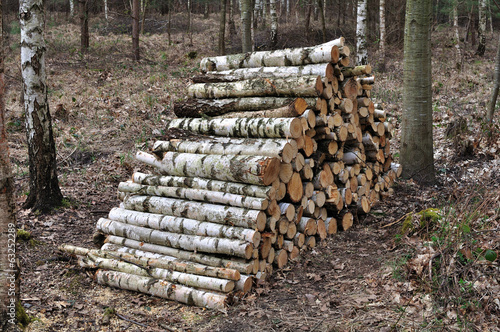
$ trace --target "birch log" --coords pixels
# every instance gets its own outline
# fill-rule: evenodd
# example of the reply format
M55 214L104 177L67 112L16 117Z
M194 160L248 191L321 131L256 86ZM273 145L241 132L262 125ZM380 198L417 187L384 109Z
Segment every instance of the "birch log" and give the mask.
M219 238L180 234L160 231L118 222L100 217L96 225L97 230L107 234L128 238L133 240L166 246L174 248L192 251L224 254L249 259L253 256L253 244L244 241Z
M229 280L183 273L156 267L143 267L133 264L115 259L110 259L98 257L90 254L84 262L88 262L89 266L88 267L105 269L114 271L127 273L139 276L148 277L165 280L172 283L214 291L228 293L234 289L235 283Z
M315 97L320 95L322 86L321 76L303 76L291 78L276 78L272 79L264 78L258 78L234 82L212 83L197 83L188 87L187 94L189 98L231 98L275 96L288 97Z
M319 63L338 62L338 56L333 53L338 53L338 49L344 46L344 38L342 37L324 44L311 47L279 50L273 51L266 51L205 58L201 60L200 67L203 72L214 71L221 71L240 68L287 66L298 66L313 63Z
M227 296L214 293L206 292L192 288L173 284L163 280L160 280L149 277L138 276L121 272L112 271L98 270L96 277L99 284L101 284L128 290L136 291L187 304L214 309L223 310L226 306L228 300Z
M117 208L114 208L109 212L108 219L136 226L145 227L158 230L182 234L225 238L232 239L236 239L249 242L256 246L260 243L261 237L260 233L257 231L241 227L227 226L216 223L206 222L201 222L197 220L179 217L167 216L159 214L147 213Z
M271 199L275 199L276 195L276 190L271 186L261 186L214 180L196 177L161 176L137 172L132 175L132 180L136 183L156 186L160 185L170 187L180 187L191 188L223 192L234 194Z
M136 159L157 168L162 173L166 175L197 177L228 181L240 182L258 185L269 185L279 176L280 162L278 158L254 156L216 155L166 152L161 160L157 156L140 151L136 153Z
M220 267L235 270L247 274L252 273L254 266L254 260L249 261L233 257L230 259L218 257L201 253L196 253L189 251L162 246L138 241L117 236L110 235L107 239L107 243L103 245L102 249L105 250L115 251L147 257L157 257L153 255L171 256L181 260L193 262L214 267Z
M229 82L245 80L257 78L286 78L304 76L317 76L326 77L332 80L334 75L332 63L326 62L324 63L312 64L301 66L262 67L244 68L239 68L230 70L218 71L211 71L207 72L203 75L193 77L193 83Z
M195 133L222 136L239 137L246 138L250 137L271 138L297 138L302 135L303 128L300 119L294 118L262 118L258 119L240 118L218 119L208 120L196 118L188 119L174 119L166 121L166 129L175 128L183 129Z
M125 209L143 212L157 213L162 214L193 219L201 221L205 221L248 228L263 231L266 223L266 215L263 211L253 210L235 207L230 207L222 205L196 202L170 198L150 196L132 196L125 199L122 204Z
M252 155L257 156L280 157L289 161L284 161L288 163L296 156L298 150L289 140L276 138L272 139L239 138L208 138L196 139L192 138L186 139L172 139L168 141L156 141L153 146L152 150L156 153L161 152L172 152L202 154L233 155Z
M221 204L257 210L266 210L269 204L269 200L268 199L245 196L207 190L186 188L158 186L152 186L137 184L129 181L119 183L118 188L119 192L141 195L168 197L200 201L211 203Z
M174 257L136 250L134 254L125 252L105 250L88 249L69 245L62 245L58 247L61 251L80 256L87 256L89 253L99 257L106 258L121 259L128 262L146 267L155 267L172 270L185 273L205 276L232 280L236 281L240 279L240 272L236 270L210 266L185 260L181 260Z

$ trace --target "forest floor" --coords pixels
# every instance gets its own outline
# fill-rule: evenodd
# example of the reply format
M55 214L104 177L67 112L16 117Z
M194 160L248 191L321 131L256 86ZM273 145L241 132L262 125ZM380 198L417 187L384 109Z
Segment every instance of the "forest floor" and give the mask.
M100 286L92 278L92 271L80 268L75 260L66 260L56 247L64 243L91 248L96 221L119 203L116 195L118 182L128 180L133 171L148 169L134 160L135 151L148 148L163 134L162 121L173 116L172 103L183 98L190 77L196 74L201 57L214 55L217 42L217 17L204 20L196 16L191 41L182 24L182 17L174 17L170 44L166 32L166 17L146 20L146 34L141 37L142 61L131 61L131 39L128 34L128 22L92 20L90 51L84 54L79 53L79 27L49 13L46 33L49 94L57 150L59 179L66 205L47 215L20 208L28 192L27 150L20 96L21 87L18 24L12 23L6 64L8 137L12 164L15 174L18 227L31 233L31 239L18 243L18 254L21 265L21 301L27 312L35 320L27 327L29 331L390 331L500 331L500 275L498 260L490 257L499 252L500 148L499 127L484 124L485 107L493 84L495 45L489 43L485 57L476 57L471 46L467 45L462 72L456 69L453 62L455 51L447 28L437 27L433 33L433 108L435 161L437 180L436 186L422 187L411 181L397 180L392 197L376 204L370 213L351 228L324 241L281 270L275 271L270 281L261 285L225 312L206 310L132 292ZM394 157L398 158L399 132L402 104L402 48L391 46L385 72L379 72L377 61L372 61L376 78L374 101L383 103L397 129L392 140ZM303 33L291 24L279 46L305 46L322 41L301 37ZM338 38L342 33L331 29L328 38ZM237 52L237 43L229 42L229 51ZM113 308L116 314L106 317L106 308ZM347 43L353 45L352 36L346 36ZM429 217L420 211L437 212ZM370 58L378 59L373 51Z

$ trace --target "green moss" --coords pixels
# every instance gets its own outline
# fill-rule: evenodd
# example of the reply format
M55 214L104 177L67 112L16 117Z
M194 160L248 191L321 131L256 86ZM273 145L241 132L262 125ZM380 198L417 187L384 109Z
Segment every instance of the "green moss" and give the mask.
M23 329L27 327L30 323L36 320L36 318L28 315L21 304L19 300L16 304L16 320L18 325Z
M32 239L32 236L30 232L23 229L18 229L17 232L17 239L25 241Z
M441 218L440 209L431 208L420 211L418 214L421 216L420 225L421 228L427 228L425 227L431 228L436 225Z
M401 231L400 233L401 235L406 234L414 230L413 221L413 214L411 214L407 216L403 222L403 223L401 227Z

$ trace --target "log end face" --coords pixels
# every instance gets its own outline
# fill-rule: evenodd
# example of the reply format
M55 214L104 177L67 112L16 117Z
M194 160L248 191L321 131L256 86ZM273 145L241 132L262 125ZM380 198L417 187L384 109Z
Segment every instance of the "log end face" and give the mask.
M263 184L267 186L271 185L278 177L279 176L281 161L277 158L267 158L266 161L265 170L263 178Z

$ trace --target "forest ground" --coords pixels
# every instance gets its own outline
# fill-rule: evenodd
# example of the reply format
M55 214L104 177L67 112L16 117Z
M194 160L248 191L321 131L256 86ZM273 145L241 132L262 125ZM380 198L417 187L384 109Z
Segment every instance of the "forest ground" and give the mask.
M454 65L455 52L448 28L437 26L433 32L433 109L435 160L438 184L425 188L410 181L399 180L394 187L394 195L376 205L348 231L339 233L306 252L284 269L274 272L270 282L261 285L225 312L206 310L127 291L100 286L92 278L92 271L80 268L75 260L66 260L56 247L64 242L90 248L96 221L119 203L116 194L118 183L128 179L134 170L148 170L133 159L136 150L149 148L162 134L162 121L173 116L172 103L183 98L190 77L196 74L202 57L214 54L217 43L217 17L206 20L196 16L193 26L192 45L180 17L174 17L171 45L166 34L166 18L147 19L145 35L141 37L142 60L137 63L131 60L131 41L128 22L115 19L107 24L99 19L91 20L90 51L84 55L79 52L79 26L50 13L47 17L47 59L49 94L57 151L59 180L66 204L48 216L20 208L28 192L27 152L23 113L20 101L19 42L18 25L12 23L6 67L8 93L6 97L9 146L16 185L17 221L19 227L31 233L31 239L18 243L18 254L21 264L21 300L28 314L35 319L28 327L29 331L397 331L471 330L478 331L500 331L500 292L498 259L492 262L485 258L487 250L498 253L500 181L499 128L484 124L485 106L493 85L495 44L489 43L485 57L476 57L470 44L465 52L463 69L459 72ZM396 136L392 139L394 156L398 157L399 131L402 103L402 46L394 45L389 48L386 71L378 72L375 48L370 54L376 78L374 100L384 105L396 127ZM316 33L309 39L293 24L289 24L279 46L304 46L321 43ZM420 211L434 212L428 208L440 209L436 217L418 215ZM237 52L238 45L235 38L228 45L229 52ZM329 39L338 38L343 32L329 29ZM347 43L353 45L352 33L346 32ZM106 317L106 308L113 308L116 314ZM263 32L256 37L265 40Z

